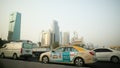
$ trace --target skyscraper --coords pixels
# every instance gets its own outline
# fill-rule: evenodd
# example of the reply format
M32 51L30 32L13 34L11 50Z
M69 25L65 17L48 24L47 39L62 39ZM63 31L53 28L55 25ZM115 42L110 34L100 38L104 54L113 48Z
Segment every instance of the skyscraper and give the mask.
M49 30L47 31L42 31L42 32L41 45L43 47L50 47L51 43L51 31Z
M20 40L20 36L21 24L21 14L17 12L10 14L9 28L8 35L8 40L11 41L16 41Z
M54 38L53 36L54 39L54 42L59 42L59 28L58 23L55 19L52 25L52 30Z
M62 45L63 44L62 41L62 32L60 32L59 35L59 44Z

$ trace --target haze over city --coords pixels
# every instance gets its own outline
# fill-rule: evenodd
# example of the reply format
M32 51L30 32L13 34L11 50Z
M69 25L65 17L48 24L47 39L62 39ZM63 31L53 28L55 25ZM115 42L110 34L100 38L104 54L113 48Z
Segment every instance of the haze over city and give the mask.
M120 0L0 0L0 23L0 37L3 39L7 39L8 33L9 19L10 13L15 12L20 12L22 16L21 17L21 39L25 39L34 41L35 42L39 42L41 39L41 34L42 30L47 30L51 28L51 25L55 19L57 21L60 29L60 31L65 32L65 31L70 32L71 37L73 36L73 32L75 31L78 32L79 36L84 38L84 42L87 43L92 43L95 45L120 45L120 4Z

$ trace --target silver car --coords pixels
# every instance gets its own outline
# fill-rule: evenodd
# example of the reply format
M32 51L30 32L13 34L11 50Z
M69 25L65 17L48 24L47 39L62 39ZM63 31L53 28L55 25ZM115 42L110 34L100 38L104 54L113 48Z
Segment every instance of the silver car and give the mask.
M120 60L120 51L118 51L108 48L98 48L93 50L96 52L96 57L98 61L110 61L114 63L118 63Z

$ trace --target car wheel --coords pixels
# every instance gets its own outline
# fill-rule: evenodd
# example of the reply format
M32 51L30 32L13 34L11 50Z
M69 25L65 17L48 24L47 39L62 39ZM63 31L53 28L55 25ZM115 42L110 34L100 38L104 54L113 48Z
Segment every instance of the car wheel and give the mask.
M113 63L118 63L119 62L119 58L117 57L112 57L111 60Z
M84 65L84 62L82 58L76 58L74 62L75 65L80 67Z
M5 57L3 52L0 57L3 58Z
M13 54L13 58L15 61L18 57L17 56L17 54Z
M47 56L43 56L42 61L44 63L48 63L49 62L49 58Z

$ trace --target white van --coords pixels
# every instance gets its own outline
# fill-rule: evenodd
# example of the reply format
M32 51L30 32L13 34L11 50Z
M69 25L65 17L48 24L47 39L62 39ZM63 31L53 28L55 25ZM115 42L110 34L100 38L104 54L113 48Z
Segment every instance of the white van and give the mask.
M12 59L17 59L21 57L28 58L28 57L32 57L32 44L27 42L9 42L11 43L7 43L3 45L3 46L0 50L0 55L2 58L7 57L14 58Z

